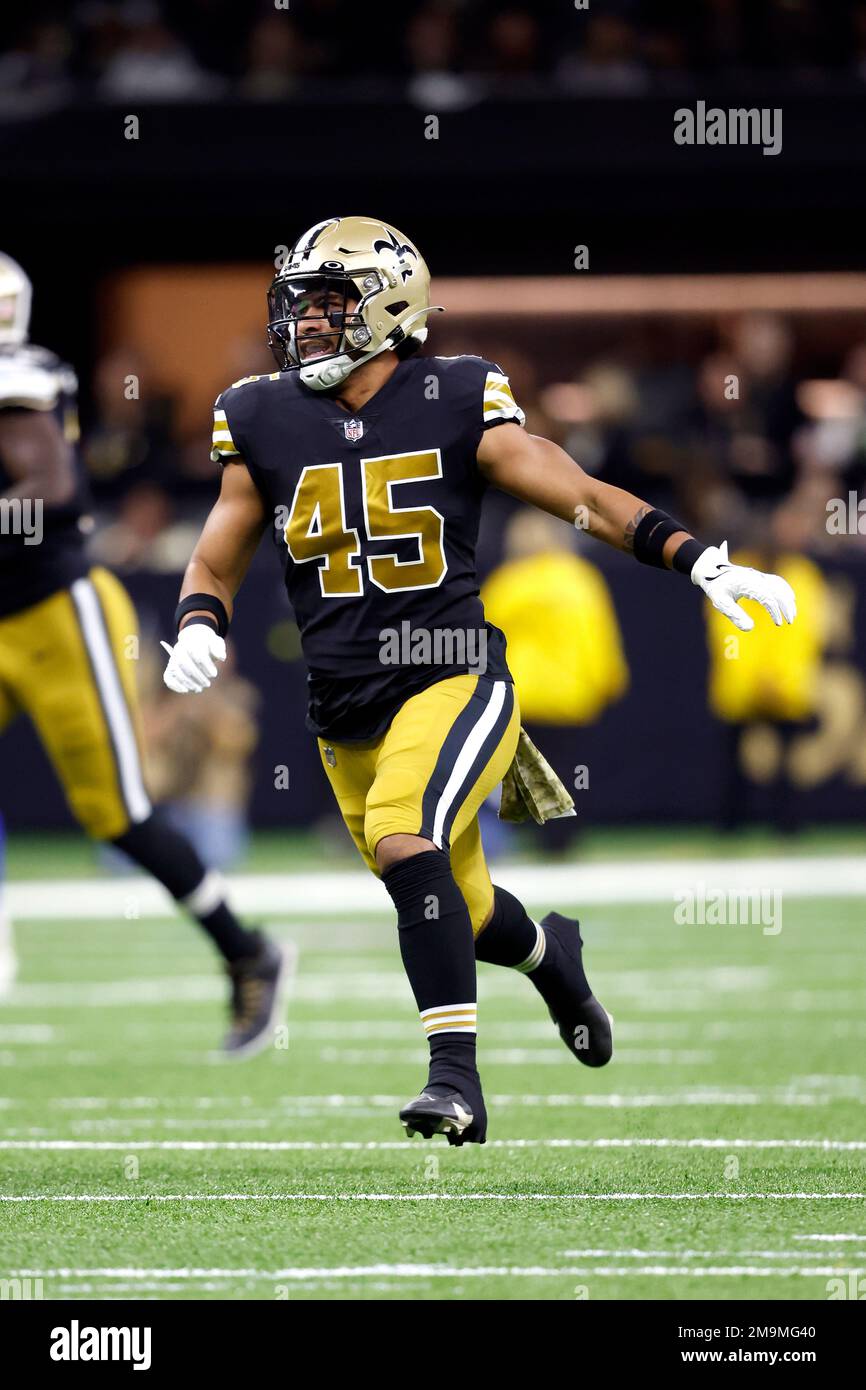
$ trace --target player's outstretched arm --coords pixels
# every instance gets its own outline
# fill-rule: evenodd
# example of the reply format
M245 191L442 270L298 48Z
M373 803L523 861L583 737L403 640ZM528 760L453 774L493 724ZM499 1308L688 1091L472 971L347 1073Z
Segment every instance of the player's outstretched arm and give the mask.
M259 542L267 521L263 501L245 465L232 463L224 468L219 499L209 515L185 573L177 612L178 636L174 647L161 643L170 656L164 675L165 685L179 693L201 693L217 675L216 661L225 661L225 635L231 618L234 598L242 582Z
M783 578L729 563L726 542L720 547L705 547L668 516L632 494L589 476L558 444L528 433L515 423L504 423L483 433L477 453L478 466L491 484L568 522L623 551L632 552L640 562L689 574L693 583L701 587L715 607L744 632L754 627L754 619L739 606L738 599L751 598L762 604L777 625L792 622L797 612L793 590Z

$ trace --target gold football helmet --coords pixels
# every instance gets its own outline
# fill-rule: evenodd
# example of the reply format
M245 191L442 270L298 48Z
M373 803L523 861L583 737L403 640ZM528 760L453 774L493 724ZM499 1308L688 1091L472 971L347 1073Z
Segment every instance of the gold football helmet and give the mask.
M369 217L329 218L311 227L296 241L268 291L268 340L280 370L299 370L301 382L315 390L329 389L341 383L358 365L413 338L420 344L427 336L427 313L442 307L429 304L429 271L417 248L394 227Z

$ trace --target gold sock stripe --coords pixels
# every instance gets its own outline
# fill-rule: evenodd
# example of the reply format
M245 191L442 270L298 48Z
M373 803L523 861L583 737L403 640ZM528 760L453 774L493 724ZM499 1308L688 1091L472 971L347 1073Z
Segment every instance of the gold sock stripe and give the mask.
M448 1031L463 1032L475 1032L477 1021L477 1005L470 1003L434 1007L423 1010L420 1015L423 1026L427 1035Z
M540 964L544 957L546 946L546 939L543 929L538 923L534 923L537 932L536 943L530 955L521 963L513 967L521 973L530 973Z

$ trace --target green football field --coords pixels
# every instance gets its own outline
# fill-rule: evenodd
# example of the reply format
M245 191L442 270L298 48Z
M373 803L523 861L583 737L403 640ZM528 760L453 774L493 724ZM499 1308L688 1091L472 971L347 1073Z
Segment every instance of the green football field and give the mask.
M575 898L527 902L537 916L554 906L582 917L589 979L615 1019L615 1061L601 1072L584 1069L565 1051L528 979L509 971L479 967L479 1053L490 1118L488 1145L461 1149L405 1138L395 1112L424 1082L426 1053L388 912L356 907L349 860L343 910L311 916L309 889L287 874L274 884L285 907L258 917L298 950L286 1029L267 1053L241 1064L212 1057L224 1023L224 985L208 944L180 918L82 915L71 894L90 891L74 847L12 843L12 881L57 876L51 917L37 906L16 921L20 977L0 1011L0 1279L40 1280L44 1298L479 1299L818 1299L866 1285L866 983L863 897L785 893L782 930L770 935L759 925L683 925L675 921L672 901L618 902L641 846L662 865L679 842L635 837L587 857L608 870L610 900L581 907L577 864ZM291 867L323 872L300 848ZM272 874L275 858L264 850L253 865ZM824 843L814 861L833 880Z

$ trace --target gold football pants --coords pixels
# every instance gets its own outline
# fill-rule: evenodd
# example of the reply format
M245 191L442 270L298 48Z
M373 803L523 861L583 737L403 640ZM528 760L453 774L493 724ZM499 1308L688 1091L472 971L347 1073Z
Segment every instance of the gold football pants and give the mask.
M96 567L86 576L29 608L0 619L0 733L21 711L30 717L64 790L72 814L89 835L111 840L150 815L151 809L142 774L136 690L137 620L133 605L121 583L107 571Z
M477 811L511 765L517 745L521 718L513 685L504 680L466 674L447 678L410 697L399 709L387 731L376 741L355 746L318 739L323 765L352 838L369 868L376 874L375 847L386 836L397 833L422 836L450 855L452 872L464 896L476 936L486 921L493 903L493 889L483 853Z

